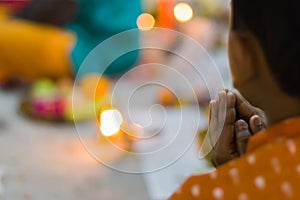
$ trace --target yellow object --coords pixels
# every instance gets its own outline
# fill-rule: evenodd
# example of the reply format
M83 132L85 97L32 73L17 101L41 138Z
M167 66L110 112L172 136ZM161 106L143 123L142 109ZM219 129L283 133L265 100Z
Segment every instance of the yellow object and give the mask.
M85 94L87 98L91 99L95 99L95 101L97 101L103 98L110 90L111 84L109 79L103 76L101 76L97 74L90 74L85 76L84 76L82 80L80 81L80 85L84 94Z
M42 77L59 78L72 76L72 70L69 56L75 43L75 38L73 34L62 29L42 24L12 18L0 12L0 78L4 79L13 76L22 78L26 80L33 80Z
M110 91L110 87L111 83L109 79L105 77L101 77L96 74L91 74L84 77L80 80L79 85L75 85L72 92L67 98L67 106L65 118L69 121L78 121L82 120L91 119L96 116L103 107L110 105L111 100ZM68 91L68 88L71 86L71 83L65 82L60 83L62 91ZM99 124L99 120L97 117L98 122ZM62 88L67 87L64 89Z
M3 20L7 18L8 16L9 11L10 13L9 9L10 11L9 7L5 6L0 6L0 20Z
M160 90L158 95L159 101L161 104L166 106L175 105L178 103L178 100L176 96L169 89L164 88Z

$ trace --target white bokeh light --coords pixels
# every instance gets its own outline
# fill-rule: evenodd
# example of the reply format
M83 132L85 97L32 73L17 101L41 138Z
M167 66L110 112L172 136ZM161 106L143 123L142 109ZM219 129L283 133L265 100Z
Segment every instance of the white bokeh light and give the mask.
M181 3L176 4L176 6L174 8L174 15L176 19L180 22L186 22L190 20L191 18L192 20L193 15L193 11L190 5L186 3L181 2Z
M112 136L116 134L120 131L121 124L123 123L123 118L121 114L118 110L114 109L109 109L111 110L106 110L101 113L100 124L100 129L102 134L107 137Z

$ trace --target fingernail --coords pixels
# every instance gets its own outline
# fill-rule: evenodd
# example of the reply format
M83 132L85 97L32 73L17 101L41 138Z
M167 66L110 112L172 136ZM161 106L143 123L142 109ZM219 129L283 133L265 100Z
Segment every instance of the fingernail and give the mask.
M258 116L255 116L254 122L255 126L260 127L262 126L262 122Z
M263 124L259 116L255 116L254 121L253 122L256 127L260 130L263 130L264 128Z
M234 98L235 98L234 94L230 91L227 93L228 99L229 100L230 100ZM234 99L234 100L235 100L236 99Z
M227 93L223 90L225 89L222 89L218 91L218 93L219 95L223 93Z
M238 132L239 131L244 131L248 130L248 126L246 122L241 121L237 121L235 125Z

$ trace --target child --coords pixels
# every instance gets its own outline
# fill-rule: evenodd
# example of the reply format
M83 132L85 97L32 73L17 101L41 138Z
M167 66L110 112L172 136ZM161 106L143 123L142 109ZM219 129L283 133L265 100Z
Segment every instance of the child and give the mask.
M267 117L269 128L263 130L266 123L259 109L252 106L238 95L228 91L221 91L217 99L211 103L210 135L218 125L219 109L225 105L227 110L225 123L218 142L215 147L213 162L216 166L220 165L213 173L191 177L172 195L171 199L291 199L300 199L300 191L298 190L300 179L300 85L299 81L300 63L298 57L300 46L298 39L300 29L298 19L299 4L295 1L276 2L268 0L262 1L256 0L250 1L232 0L232 22L229 37L229 54L230 64L234 85L239 91L250 103L263 109ZM243 149L249 137L247 149Z

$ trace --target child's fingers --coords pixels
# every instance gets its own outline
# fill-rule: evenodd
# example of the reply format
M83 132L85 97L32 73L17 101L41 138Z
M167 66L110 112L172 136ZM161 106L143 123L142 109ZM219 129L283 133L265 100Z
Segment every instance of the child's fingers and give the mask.
M234 94L236 98L236 109L237 113L240 117L248 122L250 121L250 118L254 115L258 115L260 118L264 126L267 126L267 119L263 111L260 109L251 105L248 101L243 98L238 92L234 92Z
M265 129L265 128L261 119L258 115L255 115L251 117L249 123L252 134L255 134Z
M233 93L229 91L227 94L226 111L226 115L225 124L229 124L234 125L236 118L235 101L236 101L235 97Z
M238 120L235 124L235 133L236 139L237 149L240 155L240 156L246 153L246 151L248 140L251 136L251 132L250 132L248 124L243 120Z
M216 137L216 135L218 122L218 109L217 102L214 100L213 99L210 103L210 109L209 126L209 136L211 140L212 143L215 144L217 135Z
M242 97L238 92L235 92L236 100L236 105L237 111L245 120L249 121L251 117L252 116L256 114L257 114L253 108L249 103L249 102Z
M235 108L236 100L236 96L230 91L228 91L227 94L227 108Z
M227 95L225 91L220 91L217 99L218 111L218 115L219 123L221 119L226 116L227 100Z
M240 155L236 149L235 139L234 132L235 114L236 116L235 107L235 100L234 95L229 93L225 91L221 91L218 96L216 101L213 103L217 108L217 118L216 116L217 121L214 125L215 132L210 133L214 134L214 138L213 142L215 142L214 149L211 159L212 162L216 167L231 160ZM212 128L212 120L210 126Z

